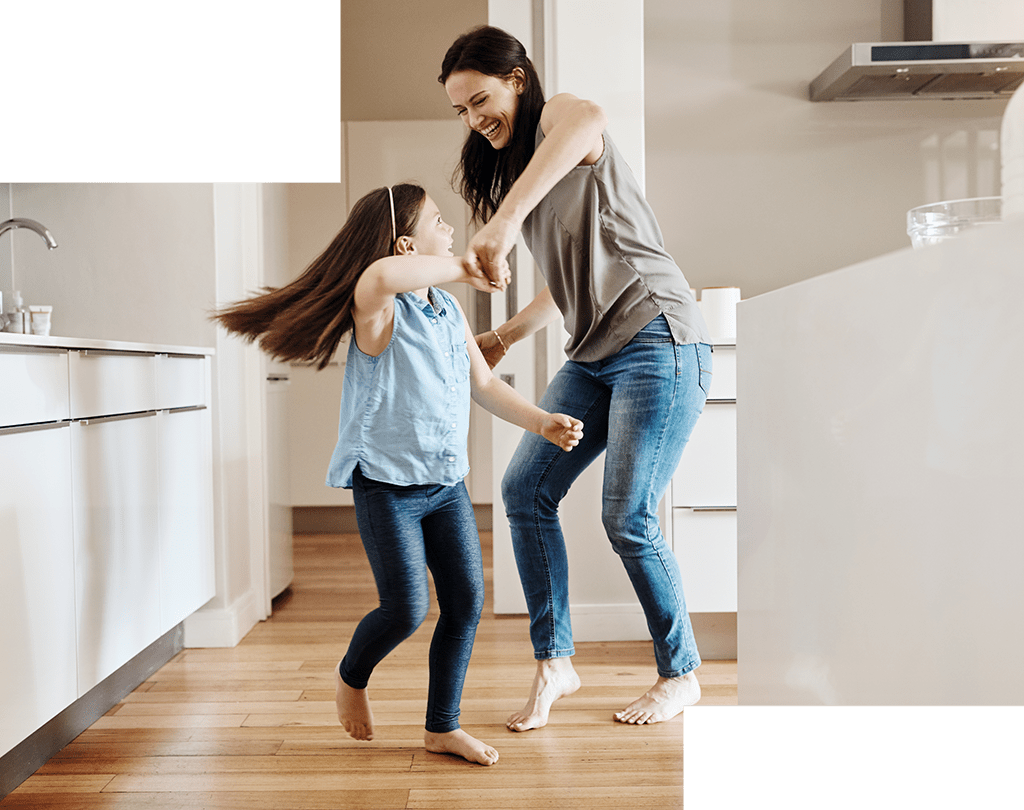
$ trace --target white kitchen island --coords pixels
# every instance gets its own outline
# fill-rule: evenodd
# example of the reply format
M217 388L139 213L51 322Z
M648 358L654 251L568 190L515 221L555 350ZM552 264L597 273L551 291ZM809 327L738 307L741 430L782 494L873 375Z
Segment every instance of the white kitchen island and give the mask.
M917 705L1024 705L1024 221L1018 218L927 249L900 251L741 302L738 309L738 453L738 679L740 704Z
M74 736L181 647L181 622L215 595L209 349L3 333L0 342L0 633L0 797L23 777L26 768Z

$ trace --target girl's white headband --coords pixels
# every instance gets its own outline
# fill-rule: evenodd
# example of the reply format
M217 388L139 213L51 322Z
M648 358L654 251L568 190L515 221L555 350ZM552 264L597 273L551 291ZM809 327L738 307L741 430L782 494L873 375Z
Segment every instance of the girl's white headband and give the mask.
M388 189L390 208L392 231L392 244L397 240L396 231L396 224L394 202L392 189L389 185Z

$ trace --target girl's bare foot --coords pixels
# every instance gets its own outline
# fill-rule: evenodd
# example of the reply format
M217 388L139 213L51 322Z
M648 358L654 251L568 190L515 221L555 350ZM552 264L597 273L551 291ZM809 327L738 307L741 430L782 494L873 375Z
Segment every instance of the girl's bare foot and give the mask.
M451 754L459 756L469 761L488 766L497 762L499 757L498 753L494 748L471 736L460 728L450 732L442 733L424 732L424 742L426 750L432 753Z
M542 727L547 724L550 707L559 698L570 695L580 688L580 680L572 665L569 657L539 660L530 696L522 711L512 714L505 724L512 731L523 731Z
M690 672L683 676L675 678L667 678L659 677L657 683L644 695L633 702L623 710L615 714L615 719L620 722L632 724L651 724L667 721L679 714L685 707L697 703L701 696L700 688L694 673Z
M349 686L341 679L339 669L335 666L336 692L336 706L339 720L345 729L354 739L367 741L373 739L373 718L367 694L366 689L355 689Z

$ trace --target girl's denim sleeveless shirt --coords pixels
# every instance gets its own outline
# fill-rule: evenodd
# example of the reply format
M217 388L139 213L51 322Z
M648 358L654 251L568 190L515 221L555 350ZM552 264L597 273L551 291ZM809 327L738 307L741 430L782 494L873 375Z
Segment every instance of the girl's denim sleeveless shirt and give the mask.
M395 296L393 336L387 347L375 358L360 352L353 337L350 341L341 400L338 441L332 456L326 481L329 486L352 488L352 473L357 464L366 478L396 485L442 484L451 486L462 480L469 471L467 444L470 403L469 360L464 321L451 295L437 288L429 288L431 303L410 292Z

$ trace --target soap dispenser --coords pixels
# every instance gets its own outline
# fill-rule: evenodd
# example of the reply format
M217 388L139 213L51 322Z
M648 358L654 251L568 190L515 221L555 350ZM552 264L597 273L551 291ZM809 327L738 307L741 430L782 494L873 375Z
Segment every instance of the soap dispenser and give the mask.
M8 332L21 334L26 332L26 316L27 312L24 306L20 291L13 291L12 301L6 314L6 324L3 329Z

